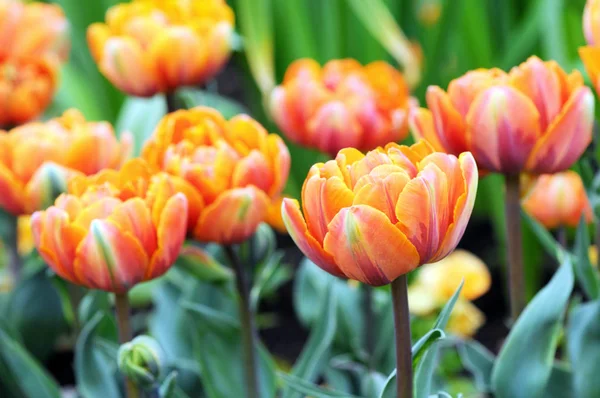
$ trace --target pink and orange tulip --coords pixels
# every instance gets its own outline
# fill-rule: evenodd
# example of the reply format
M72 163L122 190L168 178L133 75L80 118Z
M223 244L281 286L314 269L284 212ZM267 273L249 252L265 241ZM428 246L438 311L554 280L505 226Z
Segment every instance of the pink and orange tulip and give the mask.
M582 215L589 224L593 219L593 212L583 183L579 175L573 171L565 171L567 172L558 173L551 175L543 175L539 176L525 196L522 201L523 208L534 218L548 229L556 228L560 226L577 227Z
M189 231L198 240L225 244L240 243L252 235L260 223L267 220L269 207L280 199L281 192L286 183L290 165L290 155L281 138L274 134L270 134L256 121L245 115L239 115L228 121L214 109L200 107L192 109L176 111L164 117L142 151L142 157L155 167L168 173L180 177L194 188L186 192L190 205Z
M567 75L554 61L544 62L536 57L531 57L524 63L506 73L498 69L481 69L470 72L450 83L447 92L436 86L428 87L426 98L429 109L420 108L411 111L410 122L413 134L429 141L438 150L456 154L467 151L472 153L482 171L516 174L523 171L537 174L552 173L565 170L577 160L591 141L594 110L594 98L590 89L584 86L581 74L577 70Z
M153 174L152 169L138 158L125 164L120 171L107 170L91 177L78 176L70 182L70 194L63 194L57 198L55 204L44 211L34 212L31 222L35 244L41 256L58 275L71 282L85 287L119 293L124 293L137 284L160 276L165 273L176 260L185 238L187 214L187 200L184 194L179 193L167 174Z
M58 194L66 190L68 179L77 174L93 174L105 168L119 168L129 155L131 144L131 136L125 135L122 142L118 141L110 124L103 122L88 122L77 110L68 110L60 117L44 122L32 122L13 129L6 133L0 131L0 208L15 215L27 214L51 205Z
M393 141L402 141L408 134L407 118L410 100L408 88L401 73L384 62L374 62L363 67L357 61L350 59L330 61L322 67L314 60L302 59L291 64L286 73L282 84L273 90L270 100L270 113L277 124L290 140L303 146L317 149L332 156L343 148L352 147L365 151L381 146Z
M135 0L130 3L119 4L109 9L106 15L106 23L97 23L90 26L87 33L90 50L102 73L119 89L131 95L147 97L160 92L169 92L180 86L200 84L213 77L229 59L234 20L233 10L222 0L185 1Z
M304 184L302 192L302 212L298 201L285 198L282 207L283 219L290 235L304 254L324 270L334 275L360 281L375 286L387 284L421 265L441 260L455 248L463 234L473 208L478 180L478 171L471 153L463 153L459 157L437 152L424 140L410 147L393 144L371 151L365 155L353 148L342 149L335 159L312 167Z
M579 53L592 84L598 94L600 87L600 1L596 0L588 0L584 9L583 18L583 32L588 45L579 48Z

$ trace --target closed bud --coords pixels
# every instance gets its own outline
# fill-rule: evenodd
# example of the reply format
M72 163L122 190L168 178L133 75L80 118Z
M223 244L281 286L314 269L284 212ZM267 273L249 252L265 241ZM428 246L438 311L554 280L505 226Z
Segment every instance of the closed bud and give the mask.
M138 336L131 341L120 346L118 353L118 366L121 373L136 384L143 387L150 387L159 381L164 354L161 348L156 340L148 336Z

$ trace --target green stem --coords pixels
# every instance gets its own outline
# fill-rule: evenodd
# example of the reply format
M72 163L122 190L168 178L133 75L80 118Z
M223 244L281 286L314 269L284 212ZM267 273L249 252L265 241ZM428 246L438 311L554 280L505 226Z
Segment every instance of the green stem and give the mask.
M253 313L250 306L250 298L249 285L246 273L232 246L227 245L225 249L236 276L236 285L240 300L239 307L244 355L244 364L246 383L246 394L247 398L259 398L259 385L257 369L257 356L256 347L257 343L256 330Z
M13 281L13 287L19 282L22 272L22 264L20 256L18 250L18 219L15 215L12 220L9 233L5 240L8 257L8 265L10 274Z
M563 248L568 249L567 246L568 242L566 226L562 225L558 227L557 233L557 237L558 241L563 247Z
M511 318L514 323L526 305L523 262L523 258L520 204L520 178L519 174L505 175L506 196L505 205L505 212L507 232L507 241L509 290L511 313Z
M375 318L373 308L373 288L366 284L361 284L363 292L363 311L364 339L365 349L367 353L367 363L370 370L374 369L375 335L374 337Z
M408 302L407 283L407 275L403 274L391 283L391 289L394 314L396 355L396 365L397 371L396 375L397 387L397 398L412 398L413 394L412 360L410 322Z
M115 293L115 303L119 337L119 342L121 345L129 342L132 338L132 334L130 322L130 307L127 293ZM139 396L138 390L133 381L126 377L125 376L126 394L126 398L138 398Z
M167 113L170 113L175 111L179 109L179 108L177 104L177 100L175 96L175 92L174 91L172 92L168 92L164 94L167 108Z

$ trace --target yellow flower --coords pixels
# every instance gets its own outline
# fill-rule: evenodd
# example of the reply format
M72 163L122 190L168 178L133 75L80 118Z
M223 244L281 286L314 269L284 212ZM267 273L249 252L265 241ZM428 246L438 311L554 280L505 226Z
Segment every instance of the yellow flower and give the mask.
M485 316L477 307L467 300L458 300L455 305L449 319L447 327L447 331L462 338L472 337L485 322Z

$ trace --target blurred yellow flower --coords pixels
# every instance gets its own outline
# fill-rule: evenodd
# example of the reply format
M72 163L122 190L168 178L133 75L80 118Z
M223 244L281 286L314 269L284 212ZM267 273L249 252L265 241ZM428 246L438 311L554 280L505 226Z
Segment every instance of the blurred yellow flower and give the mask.
M472 337L485 322L485 316L477 307L467 300L458 300L455 305L452 312L446 328L447 331L462 338Z
M34 243L32 231L31 226L31 215L24 215L18 217L17 224L17 238L18 252L20 256L24 256L28 254L32 251L34 247Z

